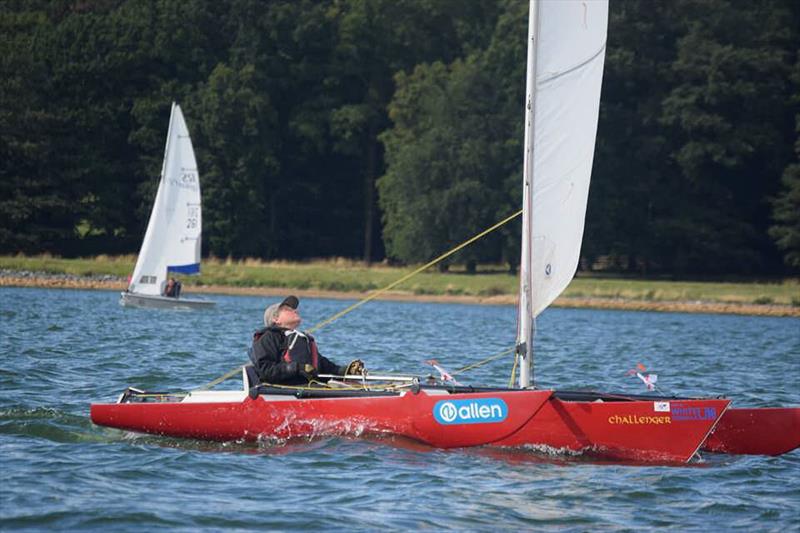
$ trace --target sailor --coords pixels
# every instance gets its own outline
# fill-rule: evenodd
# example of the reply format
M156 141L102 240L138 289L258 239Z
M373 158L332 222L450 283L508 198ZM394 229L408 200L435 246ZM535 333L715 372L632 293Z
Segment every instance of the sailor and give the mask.
M248 352L260 381L273 384L305 384L317 379L319 373L341 376L348 374L362 374L364 370L363 362L357 359L342 368L319 353L314 339L308 334L297 329L302 321L298 310L299 302L297 296L289 296L280 302L268 306L264 313L264 327L254 333L252 346Z
M164 296L177 298L180 294L181 286L181 282L176 281L174 277L170 277L165 287L164 292Z

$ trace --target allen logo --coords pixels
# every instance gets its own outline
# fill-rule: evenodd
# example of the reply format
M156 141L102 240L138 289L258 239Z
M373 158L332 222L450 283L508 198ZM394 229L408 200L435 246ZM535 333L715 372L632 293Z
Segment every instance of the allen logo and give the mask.
M434 418L441 424L449 425L458 424L493 423L501 422L506 419L508 412L507 404L500 398L485 398L470 400L443 400L436 403L433 409Z

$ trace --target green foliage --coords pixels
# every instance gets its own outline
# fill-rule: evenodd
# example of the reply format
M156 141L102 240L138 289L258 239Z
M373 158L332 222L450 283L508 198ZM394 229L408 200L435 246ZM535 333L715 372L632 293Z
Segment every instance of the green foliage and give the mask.
M662 225L672 217L668 212L678 201L668 184L675 180L676 171L668 156L668 143L658 122L661 111L661 102L669 85L664 65L668 63L673 53L675 33L671 3L657 2L620 1L610 4L609 31L593 176L590 192L582 253L590 266L600 257L627 258L623 268L638 268L643 274L651 271L650 263L661 261L660 250L669 255L673 248L662 247Z
M401 74L396 77L398 89L389 111L396 126L383 136L389 170L379 182L381 204L385 214L384 237L389 255L407 262L421 262L429 260L495 222L506 205L502 188L498 186L497 168L503 168L503 125L488 104L495 100L489 93L493 89L483 76L482 66L478 61L456 62L449 69L440 63L420 66L409 76ZM483 259L493 251L497 239L489 238L461 253L462 259L475 261ZM480 102L482 109L475 109Z
M63 2L4 1L0 13L0 252L49 252L67 255L135 252L143 235L158 180L171 101L181 103L194 141L204 196L204 251L222 257L298 258L340 256L417 262L435 257L519 208L527 4L518 0L327 0L206 2L200 1ZM792 0L677 0L670 2L612 1L609 34L597 150L583 250L585 267L604 261L623 270L684 275L798 271L800 262L795 117L800 114L797 43L800 39L800 4ZM453 257L452 264L507 263L513 270L518 261L519 225L515 223Z
M394 126L380 137L386 149L387 172L378 182L380 201L384 214L384 239L388 256L407 262L427 261L465 240L509 214L518 201L517 194L509 194L509 189L516 191L521 168L520 132L519 105L524 96L517 77L508 78L506 83L497 83L502 73L498 65L512 65L515 73L524 72L524 46L520 46L507 30L509 25L524 28L525 9L513 9L498 19L498 24L487 51L471 53L465 60L456 60L448 66L440 62L420 65L410 74L400 73L394 78L398 87L388 110ZM473 264L479 261L505 259L516 265L518 237L516 229L504 228L500 233L490 236L459 253L454 260ZM509 175L515 176L510 187Z
M696 229L674 237L679 253L690 262L702 262L708 271L725 271L728 264L735 264L740 272L763 270L766 261L778 259L762 252L768 245L766 229L769 221L764 198L775 191L781 173L791 154L785 140L793 125L786 117L788 99L791 92L790 76L794 49L800 33L785 24L794 17L789 3L761 1L743 3L723 1L717 3L720 9L709 12L705 1L685 0L678 5L680 36L677 42L677 55L671 67L675 83L663 103L662 123L670 128L673 143L672 154L680 170L675 189L693 208L679 210L679 230L689 226Z
M211 74L200 95L199 115L203 119L198 121L206 149L198 166L204 169L203 180L203 191L208 200L204 215L207 221L204 227L209 247L219 255L268 255L270 251L267 231L253 233L252 228L269 228L268 213L260 199L269 197L267 192L273 190L271 186L280 170L277 148L277 113L270 103L268 96L257 90L263 81L253 65L246 65L237 71L220 63Z
M55 90L46 51L47 45L43 43L54 30L45 12L35 9L19 12L3 9L0 13L0 61L2 84L0 91L0 249L30 251L46 249L60 249L72 236L72 229L80 216L76 208L82 195L74 189L76 175L60 172L69 156L59 149L64 140L64 119L53 112L47 96Z
M772 199L774 225L769 228L769 234L774 239L777 246L784 254L783 259L786 265L800 270L800 112L795 115L796 133L794 146L797 159L786 167L781 180L783 187L777 196ZM797 54L791 79L794 84L793 103L800 108L800 53Z
M583 251L589 265L601 256L617 257L623 268L641 273L668 272L680 275L781 271L776 251L768 236L769 214L765 200L776 190L781 172L790 159L787 147L789 96L795 92L788 76L798 36L798 4L790 2L685 1L650 3L623 0L612 4L597 153Z
M784 189L774 202L774 219L778 223L770 228L770 234L775 240L777 245L784 253L784 260L787 265L796 268L800 268L800 164L794 164L787 167L782 179Z
M791 267L800 269L800 163L794 163L787 166L782 177L783 190L772 200L773 208L773 218L776 223L768 229L770 236L774 238L777 246L784 254L784 262ZM795 146L798 156L800 156L800 136L798 136ZM798 132L800 135L800 114L797 115ZM800 57L798 57L798 65L800 65Z

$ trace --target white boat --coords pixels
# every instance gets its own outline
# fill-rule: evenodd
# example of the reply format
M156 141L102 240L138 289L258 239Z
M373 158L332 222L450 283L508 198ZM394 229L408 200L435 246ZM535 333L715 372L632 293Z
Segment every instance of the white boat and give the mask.
M145 235L128 288L121 293L120 304L124 306L159 308L200 308L214 305L213 301L181 296L179 281L174 296L166 296L165 291L169 278L179 274L189 275L200 273L202 219L201 214L201 198L198 169L189 133L180 107L173 101L160 181Z

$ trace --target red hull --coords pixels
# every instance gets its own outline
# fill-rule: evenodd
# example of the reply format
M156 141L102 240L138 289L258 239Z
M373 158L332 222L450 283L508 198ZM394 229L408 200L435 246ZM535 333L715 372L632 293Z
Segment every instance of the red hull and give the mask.
M487 445L508 446L535 446L586 453L595 456L620 460L686 462L696 452L727 408L729 401L717 399L658 402L642 400L614 402L563 401L552 397L552 391L512 390L474 393L430 394L423 391L397 396L307 399L261 397L235 402L203 403L144 403L92 404L91 417L96 424L128 430L177 437L222 440L284 439L334 435L389 434L404 436L435 447L446 448Z
M745 409L728 409L703 446L702 450L711 452L735 454L779 455L800 448L800 408L749 408Z
M429 395L423 391L418 394L408 394L401 396L265 400L263 396L255 399L246 398L241 402L201 403L148 403L92 404L91 417L96 424L123 429L169 436L215 440L256 440L260 438L288 439L330 435L389 434L405 436L435 447L446 448L482 445L512 434L531 419L551 395L553 391L515 391L511 392ZM436 420L434 410L439 402L481 402L500 398L506 405L506 416L502 421L445 425Z

